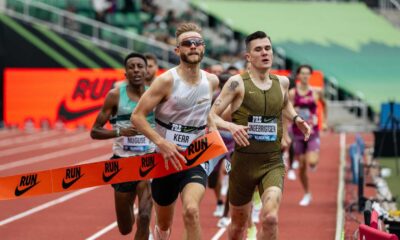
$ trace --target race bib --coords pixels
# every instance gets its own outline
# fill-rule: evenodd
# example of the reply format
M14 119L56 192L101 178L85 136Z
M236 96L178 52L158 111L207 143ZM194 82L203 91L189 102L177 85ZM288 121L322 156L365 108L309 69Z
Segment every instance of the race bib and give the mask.
M298 111L299 116L304 120L308 122L309 121L311 117L311 113L309 109L307 108L299 108Z
M318 124L318 119L316 115L311 113L309 109L307 108L299 108L298 111L299 116L305 121L309 124L310 124L314 126Z
M249 139L255 139L253 140L261 141L272 142L277 140L277 120L275 117L259 116L250 116L249 115L248 124L249 130L248 128Z
M183 148L186 149L197 136L196 134L187 133L179 132L180 131L167 130L166 133L166 139Z
M140 152L147 151L150 147L150 140L143 135L136 135L134 136L124 137L123 140L123 150L126 151L131 151Z

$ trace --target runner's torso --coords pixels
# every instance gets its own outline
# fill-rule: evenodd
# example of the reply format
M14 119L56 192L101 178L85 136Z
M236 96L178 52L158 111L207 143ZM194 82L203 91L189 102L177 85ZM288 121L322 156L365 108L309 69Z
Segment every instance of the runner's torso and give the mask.
M248 130L250 145L246 147L235 146L235 150L244 153L264 153L280 151L281 147L282 129L282 120L283 96L278 76L270 74L270 78L272 81L272 85L270 89L266 90L261 90L254 84L247 71L241 75L243 80L245 93L241 106L232 115L232 121L237 124L246 126L250 126Z
M296 87L295 91L294 102L294 106L296 110L300 117L308 123L312 128L313 129L312 133L318 133L319 129L318 127L317 106L316 102L313 95L313 91L310 89L305 95L301 95ZM295 136L299 136L303 137L303 135L300 129L294 123L293 128L293 133Z
M151 142L143 135L135 135L137 136L123 137L125 136L118 137L114 139L113 148L113 153L118 156L123 157L127 157L131 156L142 155L148 153L154 152L156 146ZM117 113L116 115L110 118L110 122L112 125L113 129L120 128L126 128L132 126L130 120L131 114L137 105L137 101L133 101L128 97L127 90L127 83L123 83L119 88L120 93L119 96L119 101ZM147 116L147 120L154 129L154 113L152 112Z
M207 124L207 119L211 106L211 92L210 84L204 71L200 69L200 81L195 85L189 85L178 75L176 67L169 70L169 71L173 77L173 84L171 96L164 102L158 105L155 109L156 126L155 129L161 136L170 141L183 148L187 148L194 139L205 134L205 128ZM208 169L213 169L213 166L208 166L212 163L206 163L202 164L203 168L208 172Z

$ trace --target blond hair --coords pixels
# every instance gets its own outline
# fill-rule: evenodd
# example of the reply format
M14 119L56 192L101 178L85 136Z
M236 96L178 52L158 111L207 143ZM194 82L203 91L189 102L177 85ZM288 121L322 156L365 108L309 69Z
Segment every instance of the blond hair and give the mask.
M193 23L184 23L180 25L179 25L177 29L175 35L177 40L181 34L182 34L186 32L196 32L200 34L201 34L202 29L197 24Z

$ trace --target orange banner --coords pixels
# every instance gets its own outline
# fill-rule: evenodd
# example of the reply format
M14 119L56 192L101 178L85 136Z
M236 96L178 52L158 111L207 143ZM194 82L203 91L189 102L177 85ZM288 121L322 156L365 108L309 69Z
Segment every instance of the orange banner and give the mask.
M158 178L178 172L171 165L166 171L164 160L159 153L138 156L78 165L55 169L4 177L0 177L0 200L4 200L41 195L56 192L61 192L96 186L124 182ZM183 154L187 162L183 167L183 171L192 168L211 159L226 153L227 149L218 131L214 131L195 140L191 144Z
M41 121L47 121L52 125L58 120L64 122L66 127L73 128L82 125L90 128L95 120L95 118L103 103L106 95L117 81L124 79L124 70L111 70L89 69L74 70L64 69L5 69L4 74L4 119L6 124L16 124L23 128L25 121L32 121L36 127L40 127Z
M4 120L6 125L17 125L22 129L27 121L33 122L35 127L39 128L41 124L46 121L53 127L58 119L68 128L75 128L79 126L90 128L94 122L98 112L104 102L106 95L116 82L124 79L124 69L49 69L45 68L41 69L7 68L4 71ZM313 86L323 87L323 77L322 73L315 70L309 83ZM272 73L282 75L289 76L291 71L285 70L273 70Z

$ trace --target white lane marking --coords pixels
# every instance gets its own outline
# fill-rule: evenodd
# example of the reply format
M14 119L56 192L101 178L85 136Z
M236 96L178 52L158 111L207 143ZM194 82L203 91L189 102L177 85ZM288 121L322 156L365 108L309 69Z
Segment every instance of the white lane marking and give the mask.
M212 237L212 240L216 240L220 239L225 232L226 231L226 227L222 228L220 228L218 232Z
M0 222L0 226L2 226L17 220L23 218L50 207L61 203L71 199L75 197L93 190L99 187L93 187L91 188L87 188L79 190L63 196L54 200L48 202L23 212L8 218L1 221ZM95 162L107 159L107 157L111 154L106 154L104 155L92 158L82 162L75 164L76 165L86 163Z
M77 153L95 149L108 145L110 145L110 141L97 141L99 142L94 142L77 147L73 147L66 149L37 156L18 161L8 163L1 165L0 166L0 171L2 171L18 167L36 163L63 156Z
M346 135L344 132L340 133L340 157L339 174L338 183L337 204L337 210L335 240L340 240L342 239L342 235L344 224L344 187L345 183L344 182L345 175L346 157Z
M33 144L29 144L22 146L1 151L0 152L0 157L4 157L10 155L17 154L34 150L43 149L57 146L61 145L66 144L84 139L86 139L90 140L88 134L86 133L82 133L72 136L62 137L55 139L49 140L44 142Z
M15 221L33 214L59 204L76 197L82 194L86 193L95 189L99 187L91 187L93 188L88 188L79 190L71 193L64 196L51 201L47 202L36 207L30 209L8 218L1 221L0 222L0 226L3 226L10 223Z
M46 132L36 133L31 135L27 135L15 137L11 137L5 136L3 137L6 139L0 140L0 145L1 147L21 143L25 143L34 141L47 137L56 135L60 132L54 131L50 131L52 132Z
M94 240L105 234L113 229L117 227L117 223L116 221L107 226L102 229L91 236L85 239L88 240ZM134 214L136 215L138 213L138 209L136 208L135 207ZM150 232L151 234L151 231Z
M94 240L98 238L106 233L110 231L114 228L117 227L117 223L116 221L102 229L91 236L85 239L88 240Z

